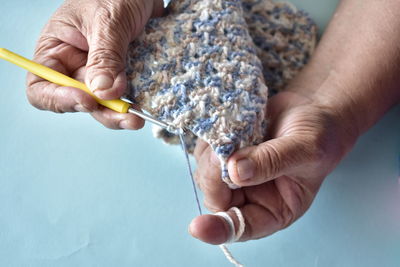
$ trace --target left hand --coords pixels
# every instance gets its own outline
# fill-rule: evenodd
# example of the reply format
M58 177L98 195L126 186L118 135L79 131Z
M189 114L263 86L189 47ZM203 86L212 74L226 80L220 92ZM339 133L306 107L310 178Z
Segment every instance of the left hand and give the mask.
M353 145L356 139L355 130L345 127L343 122L333 109L324 107L314 101L294 92L282 92L271 98L269 102L268 113L270 117L270 140L259 145L241 149L229 158L228 167L230 177L234 183L243 187L236 190L230 190L220 177L220 165L219 161L209 145L203 141L199 141L195 150L195 156L198 163L198 168L195 175L198 184L205 195L205 205L211 212L225 211L234 206L239 207L245 219L246 225L245 232L239 241L262 238L288 226L305 213L318 191L320 186L327 174L331 172L345 154ZM191 224L189 230L193 236L205 242L213 244L220 244L225 242L230 234L229 227L223 219L214 215L203 215L194 219ZM238 230L238 221L233 211L230 215Z
M150 17L158 17L164 13L163 2L159 0L66 0L50 19L43 30L37 44L35 52L34 61L44 65L73 78L85 82L87 86L98 98L107 100L120 98L124 94L127 85L126 68L126 57L129 45L142 31ZM27 77L27 93L28 99L33 106L43 110L48 110L59 113L70 112L90 112L93 117L105 126L112 129L129 129L133 130L143 128L144 120L130 113L119 113L99 105L92 96L76 88L60 86L29 73Z

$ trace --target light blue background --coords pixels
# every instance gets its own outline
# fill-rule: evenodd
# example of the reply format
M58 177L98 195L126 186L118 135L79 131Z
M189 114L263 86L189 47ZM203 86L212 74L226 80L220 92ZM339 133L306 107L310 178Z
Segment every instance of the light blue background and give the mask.
M149 126L138 132L107 130L86 114L70 114L60 115L37 110L28 104L24 92L25 72L5 62L0 63L0 266L230 266L218 248L198 241L188 236L187 225L197 212L182 152L176 147L169 147L152 138ZM379 123L360 139L355 148L327 179L309 212L292 226L268 238L231 246L234 255L248 266L313 266L332 267L336 266L391 267L400 266L400 188L399 183L400 119L400 106L385 116ZM6 47L28 57L32 55L35 42L43 25L61 1L3 1L0 6L0 47ZM321 25L325 25L337 1L298 1Z

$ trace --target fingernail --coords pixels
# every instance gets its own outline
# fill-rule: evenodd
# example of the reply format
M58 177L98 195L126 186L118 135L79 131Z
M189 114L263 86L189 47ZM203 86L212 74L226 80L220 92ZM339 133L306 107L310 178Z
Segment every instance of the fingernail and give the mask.
M127 120L123 120L119 122L119 127L123 129L129 129L131 128L128 121Z
M214 151L212 151L210 156L210 160L212 164L216 166L220 166L221 162L220 164L220 160Z
M74 109L79 112L90 112L90 110L89 110L82 105L80 104L78 104L74 106Z
M100 75L96 77L91 81L90 88L94 94L96 90L100 90L100 91L111 88L112 87L114 82L112 78L106 75Z
M240 180L247 180L253 177L255 172L255 165L252 160L248 159L242 159L238 161L237 162L237 167L236 165L238 175Z

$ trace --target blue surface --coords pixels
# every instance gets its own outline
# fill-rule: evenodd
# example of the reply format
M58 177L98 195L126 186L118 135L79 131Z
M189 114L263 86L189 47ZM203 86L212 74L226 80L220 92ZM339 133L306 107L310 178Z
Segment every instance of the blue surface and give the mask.
M148 127L139 132L115 131L105 129L86 114L71 114L59 115L34 109L27 102L24 91L25 72L5 62L0 61L1 90L0 95L0 266L230 266L219 249L191 238L187 233L187 225L196 214L196 207L183 157L178 147L165 146L153 138ZM289 228L265 239L231 246L234 255L248 266L313 266L332 267L336 266L393 267L400 265L400 189L399 180L400 122L400 106L389 113L359 141L355 148L327 179L309 212ZM0 23L0 45L30 57L41 28L61 1L20 1L2 1ZM336 1L303 1L302 5L309 9L323 26L329 18L316 11L324 5L333 6Z

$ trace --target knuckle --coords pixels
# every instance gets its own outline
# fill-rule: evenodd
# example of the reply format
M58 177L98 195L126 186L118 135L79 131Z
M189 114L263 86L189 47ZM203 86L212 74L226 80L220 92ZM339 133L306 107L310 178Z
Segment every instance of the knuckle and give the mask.
M49 90L44 89L44 90L41 97L41 103L43 108L57 113L62 113L62 111L59 104L56 103L55 98L55 94L56 94L55 90Z
M135 26L138 24L144 25L146 16L149 16L151 11L148 4L145 3L148 1L133 1L127 0L113 1L109 0L107 1L103 1L99 8L100 20L101 18L105 24L122 27L121 30L127 33L132 33L136 30Z
M214 212L218 212L219 210L218 208L213 205L206 199L203 202L204 205L209 211Z
M294 213L285 202L282 202L280 210L281 211L277 213L279 214L275 214L275 217L281 229L284 229L291 225L295 220L295 215Z
M267 177L270 178L274 176L279 171L281 164L282 160L280 154L274 146L274 145L267 143L265 143L256 155L257 166L259 166L259 170L263 177Z
M27 98L30 104L36 108L41 110L44 108L40 105L40 101L38 101L38 99L37 95L35 91L32 87L33 86L28 86L26 92Z
M53 53L54 50L61 45L66 45L63 42L58 39L54 37L49 33L43 33L39 38L38 42L37 40L37 45L35 49L35 58L40 57L38 56L43 57Z
M95 32L103 37L111 37L109 36L118 37L132 37L132 33L133 29L131 21L135 21L132 18L137 14L129 14L130 9L129 4L122 1L117 1L118 3L111 1L104 1L97 7L95 20L93 25Z
M319 162L324 159L324 158L327 154L326 148L325 147L325 143L323 134L321 134L316 133L316 134L311 136L303 143L304 147L304 155L308 160L311 163Z
M96 14L97 14L96 18L97 18L99 22L104 22L104 24L107 24L114 19L115 21L115 17L112 15L114 14L116 9L116 5L111 2L113 1L107 1L102 1L100 5L97 7Z
M120 1L104 0L99 3L96 14L98 14L97 19L98 17L99 21L104 21L106 25L107 24L121 20L121 16L124 11L127 7L129 1L121 0Z
M55 90L51 90L47 87L43 88L34 88L34 84L28 86L26 92L29 103L36 108L42 110L47 110L52 111L58 113L63 113L63 110L60 104L55 101L56 97L55 93L56 94Z
M295 220L294 212L293 212L285 202L284 200L280 200L279 203L278 202L276 206L264 206L264 210L270 215L266 217L263 219L271 218L275 221L276 229L277 230L281 230L286 228L292 224ZM264 221L260 223L264 224Z
M282 199L279 206L279 211L276 217L282 229L283 229L289 226L301 216L303 215L310 206L312 202L314 194L305 188L301 184L297 183L292 183L291 197L287 198L282 194Z
M121 13L119 9L116 5L112 4L109 3L109 1L105 1L102 5L98 7L96 14L96 19L95 24L94 26L99 28L102 30L101 31L97 33L101 34L112 33L113 28L115 30L119 28L122 21L122 17L119 17L120 13Z
M214 201L209 200L211 199L206 198L204 201L204 206L210 211L215 213L216 212L223 211L227 210L228 206L229 205L223 205L222 203L218 203Z
M61 113L59 114L64 113L65 113L65 112L60 105L56 104L55 103L53 111L56 113Z
M126 59L120 54L126 51L129 43L133 40L133 38L145 24L145 20L149 17L150 11L145 1L131 1L125 0L115 1L107 0L105 1L101 1L96 8L96 16L91 27L91 34L89 34L90 43L95 45L97 47L108 47L111 51L98 51L102 53L108 52L115 61L122 62Z

